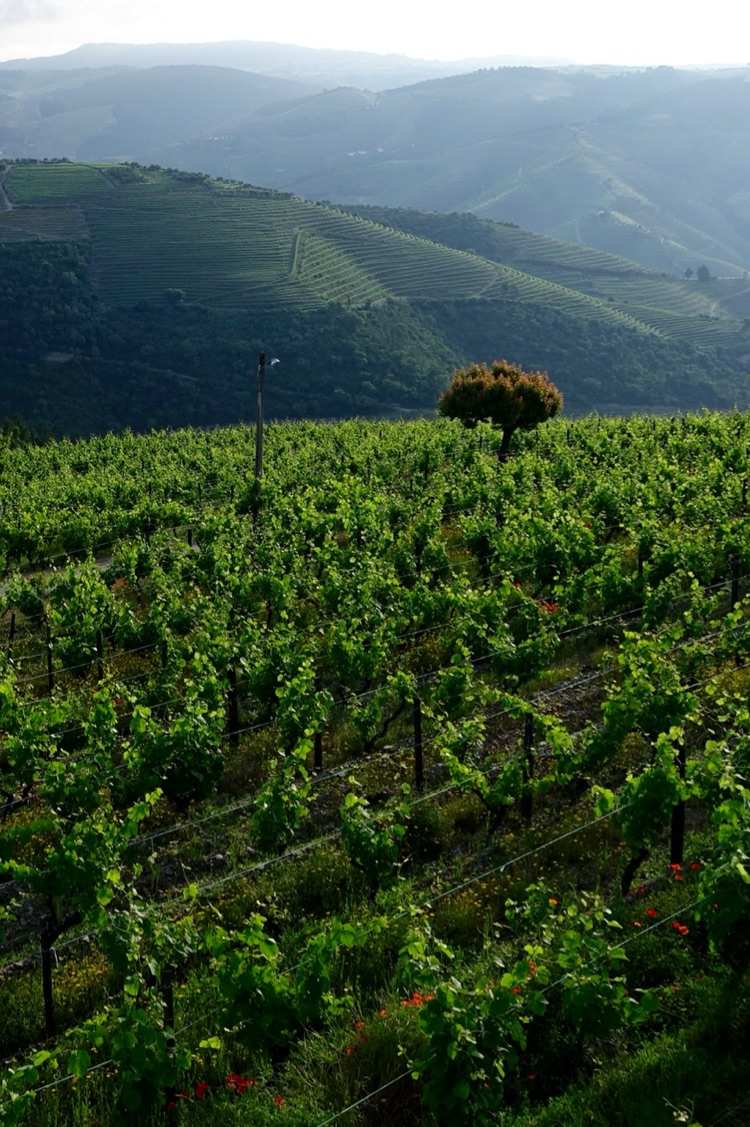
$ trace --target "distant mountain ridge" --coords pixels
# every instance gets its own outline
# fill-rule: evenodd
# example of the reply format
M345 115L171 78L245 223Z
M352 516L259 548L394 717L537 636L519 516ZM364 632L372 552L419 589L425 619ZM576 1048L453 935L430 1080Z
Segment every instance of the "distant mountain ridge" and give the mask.
M750 265L750 151L746 138L750 109L750 68L700 72L661 68L640 69L503 67L420 81L383 90L353 79L350 57L332 84L319 70L323 53L301 49L297 63L288 58L281 78L254 70L190 65L66 70L0 68L0 156L138 161L268 185L312 199L329 199L344 204L467 212L600 249L679 276L704 264L712 275L742 277ZM266 55L267 66L278 65L277 56Z
M713 274L742 274L750 265L750 148L746 142L746 123L750 118L750 72L691 73L664 68L602 76L594 72L523 68L477 72L386 91L366 104L355 91L347 99L338 92L315 95L300 104L253 117L220 141L198 141L177 147L172 156L176 165L255 180L261 167L267 169L266 181L286 190L344 202L446 211L467 211L632 258L652 268L680 272L706 262Z
M567 65L565 59L506 55L450 61L416 59L404 55L303 47L299 45L249 41L229 41L213 43L179 44L85 44L68 52L53 56L10 60L0 63L0 69L31 70L75 70L85 68L180 66L195 65L228 67L286 79L294 78L321 87L352 85L377 90L475 70L482 66L516 65L553 66Z
M135 154L168 153L184 136L185 130L208 137L224 134L264 108L296 102L318 91L310 84L228 68L201 66L165 66L146 69L72 70L64 73L0 71L0 99L5 91L8 97L0 103L0 155L31 156L65 155L68 151L83 159L128 160Z

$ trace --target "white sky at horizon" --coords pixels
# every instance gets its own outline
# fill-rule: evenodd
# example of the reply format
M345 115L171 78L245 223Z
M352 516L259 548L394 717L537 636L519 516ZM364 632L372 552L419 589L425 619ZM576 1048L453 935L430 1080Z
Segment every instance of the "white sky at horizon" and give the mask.
M536 0L520 5L514 0L464 0L462 4L439 7L433 0L382 0L368 9L349 0L288 0L282 5L262 5L244 0L77 0L0 0L0 60L61 53L86 42L202 42L241 39L410 55L414 57L446 60L503 55L563 57L578 62L640 65L741 64L750 63L750 6L741 0L716 0L708 7L693 0L632 0L627 4L608 5L599 0Z

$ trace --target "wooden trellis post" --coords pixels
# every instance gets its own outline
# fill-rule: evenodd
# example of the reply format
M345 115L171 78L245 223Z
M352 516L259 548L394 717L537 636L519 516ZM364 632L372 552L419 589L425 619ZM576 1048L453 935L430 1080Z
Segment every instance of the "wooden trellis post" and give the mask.
M523 771L523 791L521 801L521 814L527 822L531 821L533 809L533 798L531 788L531 784L534 774L534 756L535 734L534 718L531 714L527 714L524 719L524 748Z
M53 652L53 645L49 623L46 624L46 656L47 672L48 690L51 695L54 687Z
M227 705L227 726L231 745L234 749L239 746L239 735L238 733L240 725L239 716L239 701L236 668L231 667L228 671L229 691Z
M421 793L424 788L424 764L421 699L415 695L413 703L414 767L414 775L416 790Z

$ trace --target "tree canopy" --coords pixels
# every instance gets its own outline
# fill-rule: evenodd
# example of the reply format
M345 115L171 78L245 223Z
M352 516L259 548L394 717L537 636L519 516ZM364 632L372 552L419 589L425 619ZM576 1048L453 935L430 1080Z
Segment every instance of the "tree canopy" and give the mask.
M483 363L475 363L455 372L450 385L441 395L438 406L439 413L445 416L459 419L471 427L481 420L488 420L502 429L503 437L499 452L501 457L507 456L512 437L517 429L531 429L560 412L563 404L562 394L545 372L530 372L507 360L496 360L489 366Z

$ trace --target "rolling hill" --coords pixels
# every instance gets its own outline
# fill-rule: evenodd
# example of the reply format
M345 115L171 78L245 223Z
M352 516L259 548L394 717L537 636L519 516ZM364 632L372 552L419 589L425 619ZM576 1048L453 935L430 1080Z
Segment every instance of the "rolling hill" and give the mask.
M311 84L220 67L174 65L139 70L125 69L20 72L0 69L0 153L33 158L63 157L121 160L137 155L148 161L153 154L162 156L187 135L222 135L263 108L304 98L318 89Z
M400 413L430 408L452 365L505 353L525 364L550 368L573 408L649 405L663 408L745 402L744 352L750 351L741 321L719 318L727 340L700 341L661 323L650 298L669 293L672 315L699 326L707 298L695 289L650 275L635 264L464 217L407 216L404 212L359 214L264 188L135 165L18 162L6 166L0 176L0 328L5 374L0 393L0 416L19 415L45 426L79 433L113 426L226 421L250 413L250 369L258 348L271 348L284 358L283 376L269 394L276 414ZM633 300L595 292L594 280L627 289ZM486 232L483 245L463 246L468 222ZM593 292L584 292L584 273Z
M513 223L564 242L591 246L677 276L705 264L714 276L742 278L750 264L750 152L744 138L750 107L750 70L722 70L502 67L424 79L430 69L388 71L388 60L249 43L210 46L91 47L21 69L0 66L0 156L139 161L264 184L308 198L350 204L475 213L480 218ZM366 69L374 59L382 70Z
M592 70L516 68L480 71L366 96L355 90L323 93L250 119L222 140L203 139L180 147L172 157L179 166L252 179L264 168L266 182L313 198L424 209L473 211L481 217L511 222L569 242L578 242L632 258L650 267L680 273L703 262L717 275L742 275L750 263L750 215L746 187L750 173L750 153L744 139L750 107L750 75L746 72L689 72L663 68L614 74Z
M490 259L604 301L625 314L670 336L703 347L718 347L737 357L742 364L750 349L750 282L743 278L711 278L704 283L694 276L680 278L645 268L631 260L576 243L566 243L510 225L480 219L472 213L456 214L432 213L413 210L362 206L348 209L353 214Z

